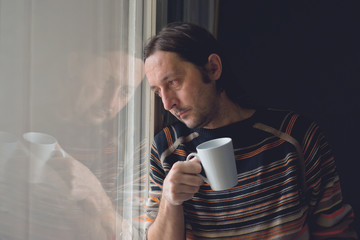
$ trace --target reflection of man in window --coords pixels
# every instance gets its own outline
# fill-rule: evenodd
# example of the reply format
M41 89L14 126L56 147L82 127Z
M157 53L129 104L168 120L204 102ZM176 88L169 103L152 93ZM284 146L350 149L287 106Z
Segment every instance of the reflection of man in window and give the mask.
M80 53L70 54L68 63L70 78L65 80L66 84L61 84L62 89L61 93L62 101L57 103L62 107L61 113L67 115L58 115L65 120L78 123L79 125L94 124L100 124L112 120L126 104L134 93L135 90L139 85L143 77L141 60L120 52L111 52L102 56L98 56L91 54Z
M68 56L69 76L56 83L49 81L45 94L39 97L43 107L33 120L33 131L45 132L55 137L67 154L65 158L58 156L52 156L44 167L41 179L35 183L28 179L28 163L25 155L21 157L22 152L12 158L12 164L8 165L8 169L11 174L7 175L7 188L0 188L7 193L2 196L2 200L6 200L5 215L0 216L0 239L4 236L12 236L4 239L26 239L26 235L33 239L114 239L115 235L136 234L120 216L123 210L123 201L132 201L132 199L123 199L124 183L135 184L137 189L141 186L143 179L140 165L139 170L128 174L137 179L137 183L131 182L133 178L124 180L124 161L136 161L132 159L124 159L124 142L127 132L123 121L126 116L126 105L134 96L143 78L142 69L143 61L121 52L111 52L100 55L81 53L74 53ZM141 193L135 192L135 197Z
M134 184L136 189L141 188L144 181L144 167L141 163L139 155L135 155L131 158L125 156L125 149L127 137L132 137L136 133L130 132L126 126L127 116L133 114L127 112L126 104L139 94L140 85L143 78L143 64L142 60L121 52L111 52L100 55L77 53L71 54L68 59L69 73L70 77L60 84L60 89L56 104L58 111L54 112L55 119L60 123L60 128L50 128L57 131L52 134L57 137L62 147L75 159L85 165L98 180L111 201L114 208L121 214L126 201L131 201L131 199L124 199L124 184ZM124 179L125 171L130 171L124 167L130 164L135 164L138 171L128 172L131 178ZM134 190L134 201L138 201L140 193ZM135 146L138 153L142 146ZM112 214L109 219L115 220Z

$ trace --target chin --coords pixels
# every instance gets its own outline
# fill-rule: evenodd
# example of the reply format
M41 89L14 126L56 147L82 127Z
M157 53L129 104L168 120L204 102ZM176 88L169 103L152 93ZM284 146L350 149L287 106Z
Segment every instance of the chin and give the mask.
M187 121L182 121L187 127L192 129L197 128L199 128L199 124L193 123L195 122Z
M113 111L113 112L110 113L102 110L97 109L93 111L88 111L88 113L84 115L84 118L86 123L98 125L108 121L113 120L117 115L118 117L118 112Z
M202 128L206 126L208 125L206 124L210 123L204 120L206 119L197 119L200 121L190 121L184 122L188 128L194 129L198 128Z
M84 126L99 125L105 122L109 119L108 117L104 115L92 114L87 114L85 115L80 116L76 119L79 119L75 122L79 122L77 123Z
M192 129L199 128L203 126L202 122L197 122L192 119L189 117L184 118L184 119L177 117L177 119L185 124L188 128Z

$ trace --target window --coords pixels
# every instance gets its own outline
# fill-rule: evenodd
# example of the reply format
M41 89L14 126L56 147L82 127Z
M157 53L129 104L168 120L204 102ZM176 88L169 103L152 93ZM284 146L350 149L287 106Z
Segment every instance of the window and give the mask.
M1 112L0 127L0 239L144 239L142 230L143 204L147 195L147 165L152 125L150 121L152 96L144 78L142 55L143 42L150 37L153 31L153 1L129 0L45 0L21 0L17 1L0 1L0 108Z

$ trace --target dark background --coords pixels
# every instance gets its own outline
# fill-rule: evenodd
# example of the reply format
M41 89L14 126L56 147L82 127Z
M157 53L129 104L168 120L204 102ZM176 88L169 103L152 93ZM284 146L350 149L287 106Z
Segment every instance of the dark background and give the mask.
M238 73L243 85L248 91L259 103L272 107L294 110L318 122L333 149L339 174L342 182L342 189L345 200L353 206L358 220L360 216L360 158L359 154L360 144L359 138L360 134L360 53L360 1L340 0L336 1L255 1L219 0L218 39L225 48L234 70ZM359 219L356 227L360 229Z

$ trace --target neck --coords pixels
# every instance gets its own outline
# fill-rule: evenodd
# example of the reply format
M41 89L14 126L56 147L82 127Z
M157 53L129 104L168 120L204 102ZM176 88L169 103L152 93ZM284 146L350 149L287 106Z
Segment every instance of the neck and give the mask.
M206 126L203 128L212 129L218 128L221 127L226 126L233 123L245 120L245 119L249 118L255 113L255 109L250 109L244 108L235 103L229 99L225 93L226 92L221 92L219 100L218 111L216 111L216 115L212 121Z

